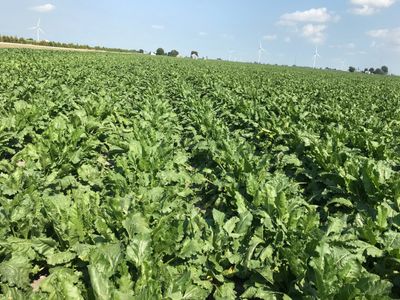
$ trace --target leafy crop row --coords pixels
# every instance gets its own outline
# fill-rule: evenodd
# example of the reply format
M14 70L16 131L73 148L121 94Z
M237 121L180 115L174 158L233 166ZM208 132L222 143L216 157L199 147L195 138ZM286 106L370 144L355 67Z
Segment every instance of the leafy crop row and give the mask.
M395 78L373 78L361 75L253 65L169 59L132 55L1 50L0 59L0 298L13 299L383 299L400 298L400 81Z

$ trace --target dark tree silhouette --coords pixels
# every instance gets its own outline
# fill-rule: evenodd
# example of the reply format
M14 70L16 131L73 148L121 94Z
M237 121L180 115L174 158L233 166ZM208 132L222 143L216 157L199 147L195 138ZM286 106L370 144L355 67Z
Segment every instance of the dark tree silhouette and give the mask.
M382 69L378 68L376 70L375 68L374 74L380 75L384 75L385 74Z
M163 48L158 48L156 51L156 55L165 55L165 52Z
M176 57L180 54L179 53L178 51L174 49L175 50L170 50L172 51L168 52L168 56L175 57Z

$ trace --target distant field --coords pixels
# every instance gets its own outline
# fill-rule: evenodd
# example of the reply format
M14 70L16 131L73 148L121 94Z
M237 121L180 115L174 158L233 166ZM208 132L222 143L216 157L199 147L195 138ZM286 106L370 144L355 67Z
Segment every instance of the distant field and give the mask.
M0 51L0 225L0 295L6 299L374 299L400 298L400 78L214 61L199 61L147 56L13 49Z
M28 44L12 43L0 42L0 49L6 49L21 48L28 49L47 50L55 50L74 51L84 51L82 52L93 51L103 52L105 51L97 50L86 49L70 48L56 47Z

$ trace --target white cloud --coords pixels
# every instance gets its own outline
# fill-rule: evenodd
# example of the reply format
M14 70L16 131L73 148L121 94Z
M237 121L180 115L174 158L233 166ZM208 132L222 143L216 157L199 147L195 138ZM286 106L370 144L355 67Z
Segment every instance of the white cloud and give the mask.
M202 31L198 33L200 36L204 36L209 35L205 32Z
M380 42L378 43L377 41L373 40L370 44L370 48L381 48L385 46L384 43Z
M291 37L285 37L284 41L287 43L290 43L291 41Z
M332 22L337 22L340 18L338 15L324 7L321 8L312 8L308 10L302 11L295 11L297 12L283 14L278 21L278 25L287 26L293 29L296 34L304 37L311 42L316 44L320 44L324 42L326 38L327 23Z
M381 44L379 44L375 41L373 41L372 47L377 47L375 46L380 45L382 46L390 49L399 51L400 49L400 27L396 27L398 28L387 29L389 28L377 29L366 32L368 33L366 34L381 42Z
M350 0L351 4L355 6L351 11L355 14L367 16L367 15L371 15L376 13L380 11L381 9L388 8L394 4L397 0Z
M41 5L33 7L32 6L32 10L43 13L51 12L52 11L56 9L55 5L49 3L47 4Z
M338 16L331 12L326 8L312 8L305 11L298 11L291 13L287 13L281 16L278 24L283 25L294 25L297 23L325 23L337 20Z
M360 6L362 7L358 7L354 8L351 10L354 14L366 16L371 15L377 12L377 10L376 9L369 6Z
M263 39L267 41L272 41L277 39L277 35L275 34L271 35L267 35L263 36Z
M317 24L319 25L311 24L306 24L306 25L302 27L301 34L305 37L312 42L316 44L320 44L324 42L326 38L325 31L327 27L326 28L326 25Z
M165 26L161 25L153 25L151 26L153 29L160 30L164 30L165 28Z
M370 36L376 38L386 38L388 35L390 31L389 29L379 29L375 30L372 30L366 33Z

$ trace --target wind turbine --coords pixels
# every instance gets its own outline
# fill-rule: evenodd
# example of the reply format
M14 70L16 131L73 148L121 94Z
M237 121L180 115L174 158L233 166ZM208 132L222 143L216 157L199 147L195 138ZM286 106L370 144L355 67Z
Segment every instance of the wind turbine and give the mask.
M28 29L32 30L35 30L36 32L37 42L40 42L40 33L45 33L40 26L41 20L39 17L37 24L35 24L37 25Z
M313 58L313 66L314 70L316 68L317 58L321 57L320 56L318 52L318 48L316 45L315 52Z
M265 52L265 50L262 46L261 40L259 43L258 58L258 64L262 63L261 62L261 57L263 52Z

